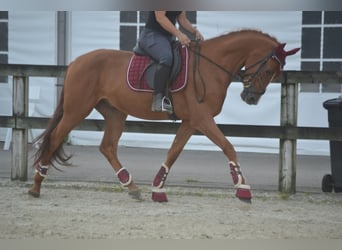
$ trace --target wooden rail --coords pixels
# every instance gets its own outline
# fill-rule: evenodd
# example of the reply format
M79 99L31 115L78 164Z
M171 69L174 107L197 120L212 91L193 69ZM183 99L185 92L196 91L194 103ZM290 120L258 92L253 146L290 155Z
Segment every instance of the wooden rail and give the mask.
M223 124L218 124L219 127L226 136L266 138L279 138L280 142L279 157L279 177L278 188L280 192L287 193L295 193L296 189L296 143L297 139L304 139L327 140L342 141L342 127L333 128L311 127L297 127L298 93L298 83L310 84L315 83L342 83L342 72L285 71L280 78L275 82L281 82L281 109L280 126L231 125ZM28 129L37 128L45 128L49 118L28 117L28 93L29 77L35 76L44 77L64 77L67 66L5 64L0 64L0 75L5 76L13 76L13 116L0 116L0 127L5 127L12 128L12 159L11 180L27 180L27 166L28 162L27 157ZM127 121L126 124L125 132L157 133L164 134L174 134L180 124L175 122ZM86 119L74 130L79 130L102 131L104 127L104 120Z

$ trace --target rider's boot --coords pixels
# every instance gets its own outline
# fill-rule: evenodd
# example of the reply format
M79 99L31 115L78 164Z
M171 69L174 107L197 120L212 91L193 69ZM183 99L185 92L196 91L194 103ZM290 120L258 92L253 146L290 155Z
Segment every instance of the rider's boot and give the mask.
M166 97L164 95L168 80L169 80L170 72L171 71L170 67L165 65L159 64L156 71L154 78L154 88L152 105L151 110L155 112L164 111L165 111L172 114L173 110L170 100Z

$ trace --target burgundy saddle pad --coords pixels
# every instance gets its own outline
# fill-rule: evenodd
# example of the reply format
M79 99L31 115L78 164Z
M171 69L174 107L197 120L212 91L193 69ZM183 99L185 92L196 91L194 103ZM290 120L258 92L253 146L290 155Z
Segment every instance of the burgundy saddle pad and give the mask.
M130 88L135 91L154 92L147 82L145 74L145 70L148 66L150 64L151 60L149 56L143 56L135 54L131 57L128 67L127 74L127 83ZM185 46L183 49L180 45L181 64L181 68L180 72L175 79L170 85L169 88L171 92L176 92L182 90L186 86L188 70L188 50Z

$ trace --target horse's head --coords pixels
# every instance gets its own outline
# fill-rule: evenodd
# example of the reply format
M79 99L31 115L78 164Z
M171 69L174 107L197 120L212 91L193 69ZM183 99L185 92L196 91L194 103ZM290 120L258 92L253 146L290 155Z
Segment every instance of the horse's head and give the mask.
M274 78L279 76L285 64L285 60L287 56L292 55L299 51L301 48L296 48L289 51L285 51L284 48L286 44L283 43L274 48L271 52L266 55L260 56L260 54L255 54L249 57L246 62L245 68L245 72L243 78L244 89L241 94L241 98L248 104L252 104L256 105L261 97L265 92L268 85Z

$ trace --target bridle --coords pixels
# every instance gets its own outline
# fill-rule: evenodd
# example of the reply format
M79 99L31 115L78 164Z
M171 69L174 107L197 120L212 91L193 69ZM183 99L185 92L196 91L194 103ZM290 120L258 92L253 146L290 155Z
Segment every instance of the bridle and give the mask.
M279 64L279 70L276 72L274 72L269 81L270 82L274 79L276 75L278 75L283 67L283 65L280 60L277 56L274 49L270 53L252 65L246 68L243 74L242 82L244 86L244 89L246 89L255 94L262 95L265 93L267 85L262 79L260 75L260 71L266 66L268 61L271 59L275 59ZM256 92L255 90L251 90L255 78L257 78L261 88L261 92ZM257 66L258 66L257 70L255 72L251 73L246 73L248 70ZM245 77L249 77L246 80Z
M264 57L253 64L249 66L243 71L234 74L234 73L227 69L223 66L217 63L205 55L200 52L199 42L196 39L194 47L189 47L189 50L194 53L193 76L194 86L197 100L199 103L203 102L206 94L205 82L201 73L199 65L200 63L200 58L202 58L214 65L221 70L230 76L231 78L243 83L244 89L252 93L260 95L264 94L266 90L267 84L263 83L263 82L260 76L260 72L267 64L270 59L275 59L279 64L279 71L274 73L270 81L272 81L275 76L280 72L284 65L276 54L276 50L274 49L268 54ZM200 97L198 96L198 92L196 76L196 72L197 70L201 80L203 91L203 95ZM252 89L253 87L254 78L258 78L258 80L262 90L258 92ZM255 67L258 66L257 70L251 73L247 73L250 69Z

